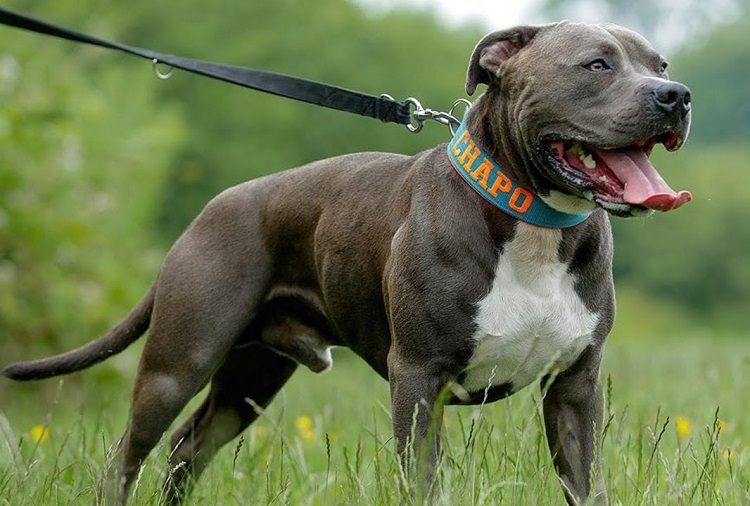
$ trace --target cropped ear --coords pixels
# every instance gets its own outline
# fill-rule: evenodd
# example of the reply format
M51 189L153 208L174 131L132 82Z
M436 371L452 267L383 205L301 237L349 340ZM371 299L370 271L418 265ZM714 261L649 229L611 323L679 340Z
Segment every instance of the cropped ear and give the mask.
M467 74L466 91L468 95L472 95L475 91L478 84L489 84L496 77L501 65L523 48L543 29L551 25L524 25L513 28L495 32L489 34L479 41L474 50L469 63Z

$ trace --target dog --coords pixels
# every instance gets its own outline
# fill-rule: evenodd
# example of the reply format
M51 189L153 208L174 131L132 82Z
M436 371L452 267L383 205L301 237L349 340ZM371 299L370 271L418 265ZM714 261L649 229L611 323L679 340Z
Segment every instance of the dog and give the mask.
M191 398L210 382L209 395L197 410L172 436L171 469L164 488L170 503L179 503L218 449L250 425L301 363L317 373L332 366L331 346L348 346L390 384L394 436L405 466L411 445L426 455L423 475L428 479L440 452L440 426L444 404L489 402L503 398L542 378L544 423L553 461L570 505L587 499L603 505L608 501L598 466L598 430L601 426L600 361L615 311L609 214L628 217L675 209L692 199L689 192L672 190L648 160L656 143L673 152L685 142L690 126L690 90L666 75L667 62L639 35L618 25L562 23L517 27L488 34L475 47L468 66L466 92L472 96L479 85L487 85L451 142L415 155L360 153L332 158L234 186L212 199L170 250L153 286L126 318L103 336L75 350L48 358L8 365L1 374L16 380L40 379L84 369L120 352L149 330L135 381L129 427L114 448L112 460L102 480L100 501L123 505L141 464Z

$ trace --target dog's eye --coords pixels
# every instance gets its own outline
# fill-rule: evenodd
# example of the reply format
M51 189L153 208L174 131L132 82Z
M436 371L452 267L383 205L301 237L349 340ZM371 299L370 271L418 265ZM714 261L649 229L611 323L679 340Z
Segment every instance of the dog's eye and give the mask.
M663 75L666 71L668 66L668 63L666 62L662 62L660 65L659 69L659 73Z
M607 62L602 59L597 59L583 66L587 70L594 72L603 72L611 69Z

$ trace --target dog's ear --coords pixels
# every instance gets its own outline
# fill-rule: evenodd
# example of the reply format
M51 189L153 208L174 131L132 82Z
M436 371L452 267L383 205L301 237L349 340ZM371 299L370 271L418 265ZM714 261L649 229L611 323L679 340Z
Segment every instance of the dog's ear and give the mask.
M472 54L467 71L466 91L468 95L472 95L479 84L490 84L496 77L501 66L510 58L523 48L543 29L550 25L526 25L491 33L485 36L476 46Z

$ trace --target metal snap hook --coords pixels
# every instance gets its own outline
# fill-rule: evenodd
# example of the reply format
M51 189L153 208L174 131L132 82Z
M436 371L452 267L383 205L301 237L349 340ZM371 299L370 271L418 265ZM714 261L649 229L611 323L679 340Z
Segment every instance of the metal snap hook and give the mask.
M169 79L172 75L174 71L174 66L168 66L168 70L165 72L160 71L158 66L160 62L155 57L152 61L153 65L153 70L155 75L158 79L165 80Z
M455 101L448 112L442 112L423 107L420 101L413 97L409 97L402 102L407 105L409 109L410 123L405 125L408 130L413 133L419 133L423 128L427 120L434 121L449 127L451 134L454 135L462 121L454 116L454 111L461 106L465 107L464 116L471 106L471 102L465 99L459 99ZM387 94L381 94L380 97L396 101L393 97Z
M408 97L404 102L409 105L412 122L406 125L406 127L410 132L415 133L419 133L424 126L424 119L419 116L425 111L421 103L417 99L413 97Z

